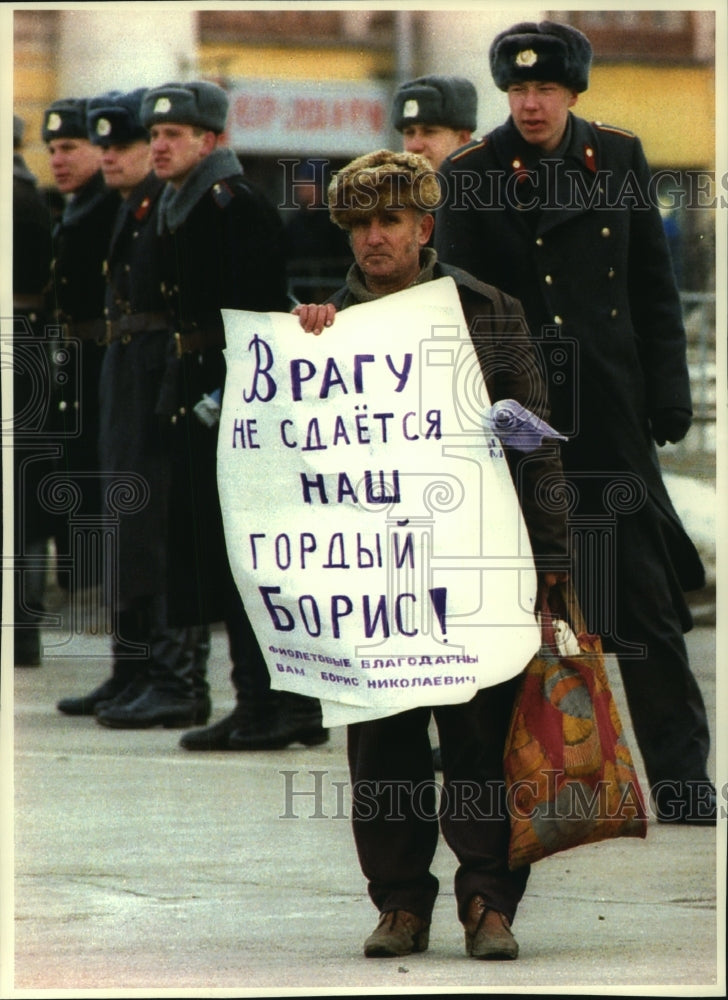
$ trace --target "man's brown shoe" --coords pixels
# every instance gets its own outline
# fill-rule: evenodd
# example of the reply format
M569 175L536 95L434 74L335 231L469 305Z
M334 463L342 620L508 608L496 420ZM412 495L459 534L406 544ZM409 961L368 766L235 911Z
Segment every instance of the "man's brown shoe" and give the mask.
M465 941L467 954L477 959L501 960L518 958L518 945L510 929L510 922L504 915L493 909L489 909L483 897L476 895L470 900L465 925Z
M429 925L419 917L405 910L393 910L382 913L378 925L364 943L364 953L366 957L384 957L403 956L411 953L426 951L429 941Z

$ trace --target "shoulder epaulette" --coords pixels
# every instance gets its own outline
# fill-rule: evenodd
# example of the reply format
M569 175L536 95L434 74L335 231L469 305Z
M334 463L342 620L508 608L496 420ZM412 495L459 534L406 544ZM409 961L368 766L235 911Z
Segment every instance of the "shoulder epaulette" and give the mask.
M635 138L635 133L625 129L595 121L591 124L600 131L608 132L631 138Z
M219 181L214 184L211 190L211 193L216 205L220 208L224 208L234 199L234 193L231 187L224 181Z
M483 149L487 144L488 138L487 136L471 144L467 145L460 150L452 154L449 158L450 162L457 162L467 156L471 153Z
M143 221L148 214L151 206L151 200L147 195L141 202L133 214L137 221Z

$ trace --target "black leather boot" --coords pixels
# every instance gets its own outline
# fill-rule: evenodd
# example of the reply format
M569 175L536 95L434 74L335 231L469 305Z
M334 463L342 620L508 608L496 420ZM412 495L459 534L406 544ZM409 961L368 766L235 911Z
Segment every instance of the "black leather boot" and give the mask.
M134 701L149 687L150 683L148 675L146 671L141 671L135 676L128 683L115 697L98 702L95 709L94 714L104 710L111 706L118 707L123 705L127 705Z
M235 749L229 745L230 734L239 729L245 729L249 724L249 711L246 706L238 705L232 712L211 726L201 729L194 729L180 737L180 746L189 750L205 751L226 750Z
M150 685L132 703L117 705L113 704L99 710L96 716L98 722L106 727L120 729L140 729L161 726L165 728L181 728L203 724L208 720L210 709L209 702L201 701L178 692L161 690Z
M209 694L203 692L200 675L203 664L199 645L204 644L208 636L208 629L199 627L174 629L166 628L157 630L151 644L151 657L149 665L149 685L137 698L125 704L113 704L99 708L96 717L99 723L110 728L127 729L151 728L157 726L168 728L183 728L207 723L211 709Z
M97 707L101 702L109 702L119 695L127 686L130 680L130 676L118 671L95 689L85 695L77 697L68 697L60 699L57 704L57 709L64 714L74 716L89 716L94 714Z
M115 699L140 675L146 676L149 662L144 654L149 652L148 640L149 636L144 617L136 607L116 611L115 634L112 644L113 663L111 676L98 687L84 696L63 698L57 704L57 709L67 715L80 716L94 715L99 707Z
M328 730L322 727L321 707L318 699L286 692L271 691L266 703L257 706L247 725L231 733L228 744L232 750L266 750L283 749L295 742L308 746L319 745L329 740Z
M273 721L278 702L271 692L269 674L245 611L239 599L234 605L234 612L226 622L229 640L229 651L233 662L231 680L236 693L236 706L232 712L212 726L184 734L180 740L180 745L187 750L245 750L247 746L230 744L230 737L234 731L244 734L246 738L264 739Z

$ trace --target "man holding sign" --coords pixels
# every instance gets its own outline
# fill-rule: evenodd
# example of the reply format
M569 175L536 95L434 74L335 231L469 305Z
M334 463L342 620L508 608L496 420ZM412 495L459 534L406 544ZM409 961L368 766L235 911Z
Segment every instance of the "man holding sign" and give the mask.
M399 956L426 950L438 883L430 868L438 838L438 812L443 835L460 862L454 882L458 916L465 928L466 953L480 959L514 959L519 950L510 928L528 876L527 870L509 871L507 861L509 820L504 801L502 752L518 677L482 687L465 703L428 705L348 725L348 756L353 792L353 829L360 863L381 920L363 946L366 957ZM336 323L337 311L448 276L454 281L490 402L507 399L528 409L532 418L548 419L544 389L519 302L460 270L439 264L435 251L427 246L434 225L431 212L441 197L437 176L422 156L383 150L356 159L335 175L328 192L331 218L349 234L355 259L344 287L325 305L300 305L295 310L305 331L318 335ZM556 444L538 439L517 451L504 447L533 551L540 591L564 577L567 557L565 514L558 504L539 503L539 484L561 482L561 467ZM443 783L438 811L428 730L431 714L437 723L442 753ZM473 551L480 526L472 523ZM481 660L496 654L480 648Z

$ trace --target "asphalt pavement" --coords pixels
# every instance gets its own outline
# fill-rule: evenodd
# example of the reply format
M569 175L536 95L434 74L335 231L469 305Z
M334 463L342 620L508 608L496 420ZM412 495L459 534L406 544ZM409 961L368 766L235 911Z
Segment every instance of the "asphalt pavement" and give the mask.
M113 996L272 996L355 993L558 993L631 995L636 988L650 994L725 996L725 817L716 828L659 825L651 817L646 840L619 840L578 848L535 864L514 928L522 952L516 962L488 963L466 957L452 889L455 859L441 842L433 868L441 883L428 952L399 959L364 959L361 944L377 920L358 866L350 829L344 730L338 727L324 746L263 753L192 753L179 747L177 730L119 731L102 727L91 718L67 718L54 709L58 697L89 691L109 673L107 636L44 631L46 655L43 667L15 670L14 739L15 881L4 886L1 997ZM693 667L703 690L715 734L716 682L715 628L698 626L688 637ZM224 632L215 631L210 669L215 720L227 713L233 702ZM608 666L629 740L634 743L615 664Z

